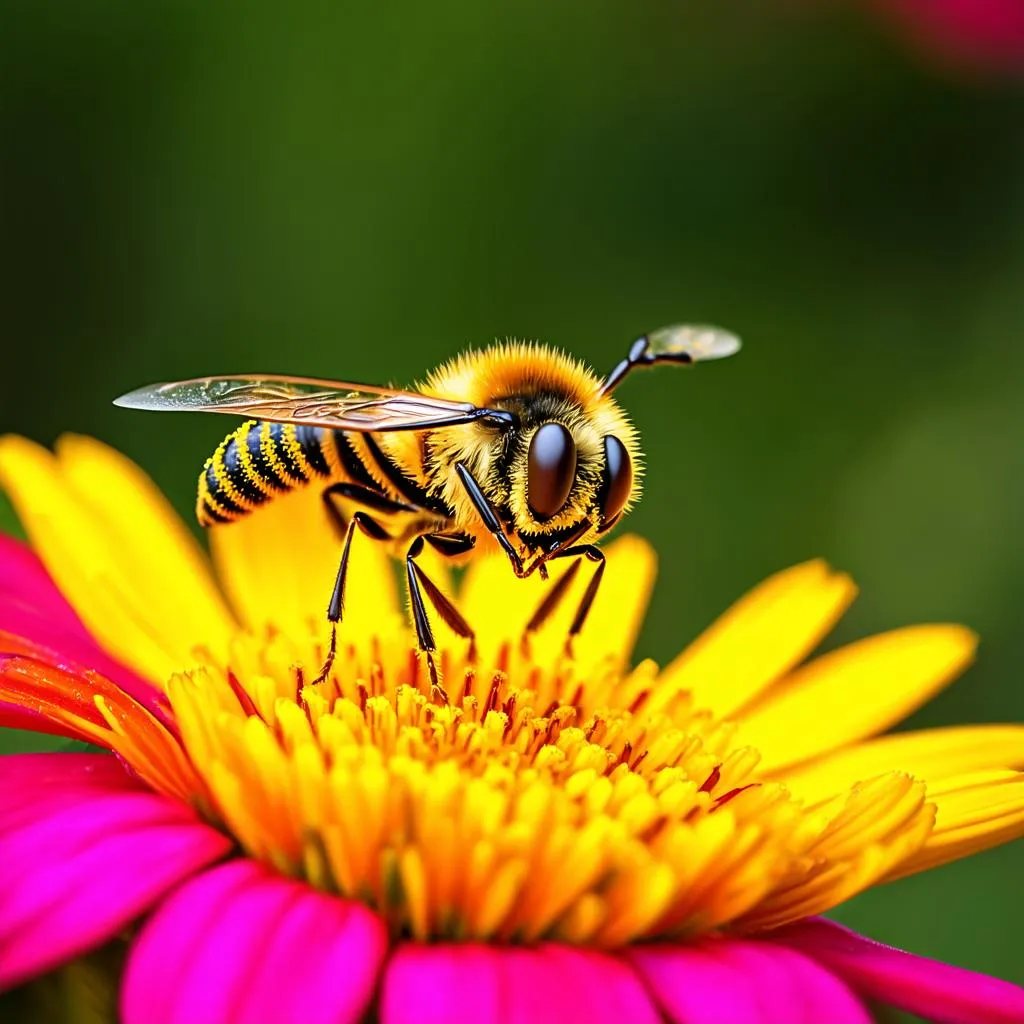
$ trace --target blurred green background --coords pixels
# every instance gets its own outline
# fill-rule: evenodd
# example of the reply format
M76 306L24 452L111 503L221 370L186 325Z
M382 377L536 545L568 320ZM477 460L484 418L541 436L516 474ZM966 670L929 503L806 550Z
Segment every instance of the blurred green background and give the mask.
M640 374L620 391L643 433L650 469L645 499L628 524L658 546L663 570L639 652L665 661L744 589L775 569L818 554L854 574L864 591L834 642L921 620L963 620L984 635L979 665L909 724L1024 719L1024 472L1024 90L1004 80L948 70L855 10L814 14L791 4L480 4L451 0L416 6L224 5L116 0L6 2L0 45L4 287L0 426L48 442L65 430L94 434L119 446L148 469L187 516L198 469L228 424L212 417L152 417L112 408L111 397L151 380L254 369L404 384L460 349L510 335L554 342L607 370L640 331L676 320L717 321L745 337L742 357L695 371ZM881 940L1024 982L1024 919L1016 904L1024 847L1020 844L864 895L837 916Z

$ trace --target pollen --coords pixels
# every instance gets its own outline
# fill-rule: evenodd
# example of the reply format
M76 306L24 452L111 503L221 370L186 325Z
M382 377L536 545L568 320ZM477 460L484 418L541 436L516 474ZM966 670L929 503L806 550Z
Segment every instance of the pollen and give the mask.
M211 661L170 681L168 694L186 751L208 788L216 816L249 854L326 891L362 900L379 912L395 933L422 939L557 940L612 947L643 938L678 936L805 916L852 872L876 871L925 840L934 818L921 785L892 775L872 791L808 809L779 785L758 777L758 751L732 745L733 727L694 707L687 693L664 693L652 662L623 673L609 661L580 677L569 660L549 667L507 644L490 670L446 651L444 694L433 687L403 635L340 653L337 672L323 684L306 684L297 651L282 636L238 636L225 666Z

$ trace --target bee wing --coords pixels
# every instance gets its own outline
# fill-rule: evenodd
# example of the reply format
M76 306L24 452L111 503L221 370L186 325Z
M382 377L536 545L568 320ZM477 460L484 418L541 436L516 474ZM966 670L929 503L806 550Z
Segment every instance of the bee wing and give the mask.
M264 420L364 432L418 430L490 419L502 424L508 424L511 415L500 410L483 409L470 403L432 397L414 392L311 378L279 376L223 376L152 385L135 390L116 399L113 404L127 408L160 411L199 411L225 413Z
M722 329L707 325L673 325L650 332L647 336L647 353L656 361L698 362L722 358L735 354L741 347L740 339L735 335Z

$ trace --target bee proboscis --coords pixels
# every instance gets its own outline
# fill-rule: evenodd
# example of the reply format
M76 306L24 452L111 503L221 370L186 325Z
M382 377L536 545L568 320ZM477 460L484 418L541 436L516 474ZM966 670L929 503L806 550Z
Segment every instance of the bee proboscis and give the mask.
M248 417L209 458L198 483L197 516L203 526L230 523L284 492L307 485L321 486L326 507L342 533L340 562L327 613L332 635L319 681L329 675L336 650L336 629L342 618L350 550L356 530L403 558L418 646L425 654L434 686L440 689L433 655L436 648L428 605L459 635L472 642L473 629L417 562L426 544L455 562L488 545L500 547L518 577L547 573L549 561L575 559L528 622L527 633L536 630L550 617L584 558L594 567L571 623L567 646L583 627L601 582L605 559L597 543L637 501L640 491L639 443L636 431L611 393L635 367L689 363L731 356L741 345L735 335L709 326L675 325L641 336L607 377L600 378L572 357L539 344L511 343L465 353L431 373L425 382L408 391L310 378L260 375L211 377L145 387L118 398L115 404L136 409L220 412Z

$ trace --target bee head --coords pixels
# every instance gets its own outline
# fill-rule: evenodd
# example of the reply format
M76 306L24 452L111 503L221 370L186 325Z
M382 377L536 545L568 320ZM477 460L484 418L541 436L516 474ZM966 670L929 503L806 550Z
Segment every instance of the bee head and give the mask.
M444 397L469 401L482 408L502 410L511 417L509 424L482 422L469 429L456 428L431 440L433 460L439 465L465 464L475 476L500 515L531 549L570 535L590 540L607 530L639 497L641 471L639 441L634 427L614 396L602 390L603 380L574 358L541 345L511 343L462 356L431 381L431 388ZM463 488L454 470L446 476L445 495L454 507L462 507L467 521L478 517L471 507L464 506Z

